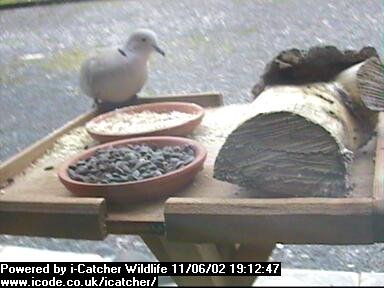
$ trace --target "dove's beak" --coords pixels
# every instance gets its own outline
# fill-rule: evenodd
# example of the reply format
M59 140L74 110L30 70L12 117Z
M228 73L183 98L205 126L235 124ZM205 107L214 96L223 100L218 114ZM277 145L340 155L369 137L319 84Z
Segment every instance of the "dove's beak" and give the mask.
M165 52L160 48L156 45L153 45L153 47L155 50L157 52L163 56L165 56Z

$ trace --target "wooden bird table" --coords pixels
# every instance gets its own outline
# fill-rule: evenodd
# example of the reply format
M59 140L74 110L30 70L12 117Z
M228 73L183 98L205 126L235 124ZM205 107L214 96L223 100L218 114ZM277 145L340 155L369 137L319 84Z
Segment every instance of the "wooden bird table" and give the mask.
M384 114L380 115L378 134L356 157L352 171L355 187L349 198L268 198L257 191L250 191L212 178L214 160L219 147L207 145L208 155L204 170L199 173L193 184L173 197L166 200L142 204L109 206L103 198L77 198L65 189L56 176L56 168L62 161L49 159L38 161L54 144L59 137L82 125L94 116L95 111L79 117L2 164L0 168L0 183L4 183L0 193L0 233L18 235L83 239L103 239L108 234L135 234L140 236L160 261L266 261L277 243L294 244L365 244L384 242L384 191L383 187L384 165ZM174 277L175 281L180 285L234 286L251 285L255 277ZM181 96L163 96L141 99L143 103L163 101L187 101L210 107L222 105L222 96L216 92ZM214 110L224 108L207 108L207 114Z

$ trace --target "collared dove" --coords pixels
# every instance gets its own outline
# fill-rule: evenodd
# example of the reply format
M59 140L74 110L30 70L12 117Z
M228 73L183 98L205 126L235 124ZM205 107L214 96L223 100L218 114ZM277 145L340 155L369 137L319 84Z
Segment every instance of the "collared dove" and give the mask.
M150 55L154 50L165 56L165 53L157 45L157 38L155 32L145 29L138 29L129 38L123 48L102 53L86 60L81 67L80 78L80 84L81 88L86 95L94 99L97 104L101 102L118 103L126 102L136 95L143 87L147 79L147 62Z

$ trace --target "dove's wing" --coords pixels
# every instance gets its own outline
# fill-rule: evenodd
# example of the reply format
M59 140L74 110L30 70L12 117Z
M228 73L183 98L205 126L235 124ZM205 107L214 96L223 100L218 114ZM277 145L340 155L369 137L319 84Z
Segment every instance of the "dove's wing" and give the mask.
M113 59L113 55L110 53L106 53L99 55L95 56L88 59L82 65L80 74L81 76L80 83L81 81L81 87L85 93L89 96L93 98L99 98L98 95L103 91L100 91L100 86L102 86L109 82L109 78L113 78L113 75L117 74L115 71L121 70L121 68L119 69L120 64L115 60Z
M143 86L146 80L146 63L139 62L137 58L130 55L125 56L116 51L103 54L99 56L92 57L85 61L81 69L81 77L80 81L82 90L90 97L112 102L121 102L127 100L138 92Z
M94 67L96 63L94 62L98 61L94 58L89 58L82 64L80 72L80 86L83 92L88 96L94 98L96 98L93 92L91 86L92 88L93 79L91 70L92 72L92 67Z

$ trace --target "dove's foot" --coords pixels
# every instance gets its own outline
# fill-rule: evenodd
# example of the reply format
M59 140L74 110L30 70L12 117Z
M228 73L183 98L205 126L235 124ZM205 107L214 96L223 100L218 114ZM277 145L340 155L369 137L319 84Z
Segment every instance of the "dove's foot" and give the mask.
M99 101L101 100L95 101L95 102L98 109L100 113L108 112L117 109L125 107L139 104L139 100L137 95L134 95L133 97L126 101L116 103L114 102Z

